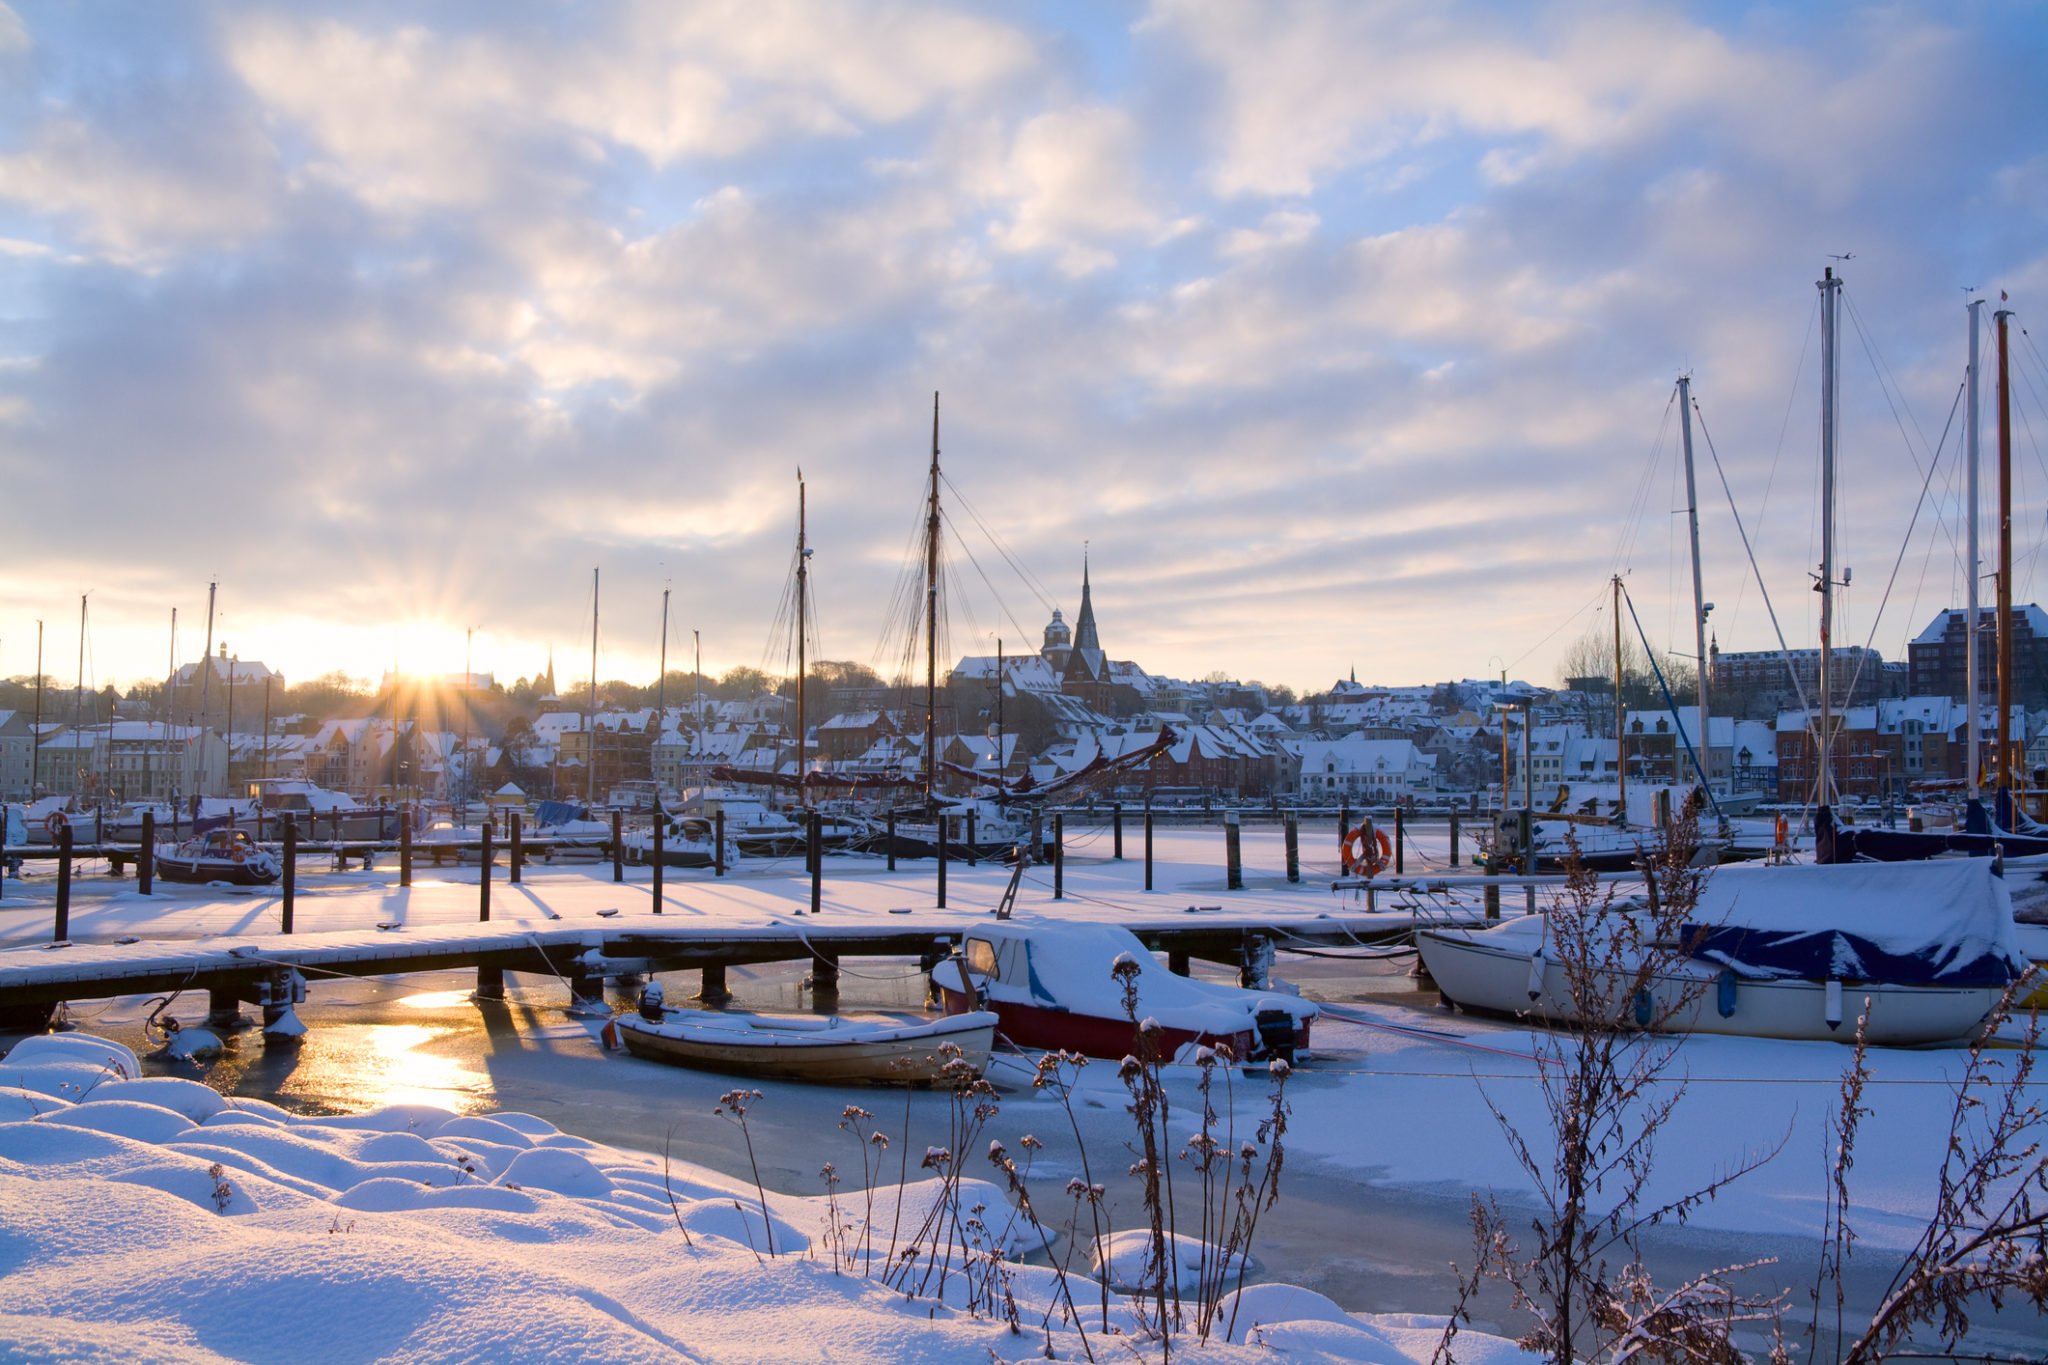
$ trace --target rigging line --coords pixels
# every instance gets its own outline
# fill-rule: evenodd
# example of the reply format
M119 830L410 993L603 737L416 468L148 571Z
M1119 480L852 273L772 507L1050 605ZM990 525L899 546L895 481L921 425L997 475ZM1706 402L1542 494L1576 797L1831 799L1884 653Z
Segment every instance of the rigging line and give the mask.
M955 540L961 545L961 552L967 559L991 594L997 608L1001 613L1019 633L1020 639L1028 641L1028 635L1011 610L977 558L964 542Z
M1791 661L1789 648L1752 547L1703 414L1695 401L1694 410L1700 422L1700 429L1733 516L1748 559L1763 599L1795 692L1808 719L1809 733L1812 728L1811 707L1797 673Z
M1920 469L1920 457L1913 444L1913 436L1918 436L1922 450L1927 444L1917 418L1907 406L1905 419L1900 416L1900 404L1904 403L1903 395L1895 397L1893 380L1876 351L1869 333L1863 323L1853 298L1845 286L1843 293L1853 326L1895 423L1918 473ZM1953 550L1960 554L1962 547L1956 544L1952 525L1944 520L1939 523L1950 541ZM1904 427L1909 417L1915 431L1910 436ZM1926 486L1923 482L1923 499Z
M1864 648L1851 673L1847 695L1853 699L1860 675L1870 656L1869 651L1895 583L1919 516L1925 506L1930 485L1940 463L1940 454L1953 430L1956 415L1959 410L1966 386L1959 383L1942 439L1926 471L1921 490L1883 593L1873 617Z
M1540 640L1519 656L1505 665L1506 671L1511 671L1584 615L1590 609L1598 607L1607 590L1607 584L1603 583L1586 603L1562 621Z
M1819 297L1817 293L1810 305L1808 325L1803 338L1801 351L1787 399L1769 473L1757 514L1759 536L1762 534L1775 484L1775 479L1780 467L1791 420L1797 401L1806 363L1810 352L1820 310ZM1745 580L1739 585L1735 613L1740 613L1748 584ZM1700 414L1699 402L1695 397L1694 410L1696 415ZM1725 475L1722 481L1726 489Z
M1636 535L1639 531L1644 510L1648 505L1651 482L1662 461L1662 456L1670 425L1671 409L1676 397L1676 389L1674 385L1659 425L1649 458L1644 467L1617 540L1609 577L1618 575L1631 566Z
M954 500L967 510L970 518L990 543L1037 597L1049 613L1057 604L1042 580L1014 555L982 518L972 502L950 479L942 469L941 482L954 496L947 504L948 509Z
M1676 722L1678 707L1641 624L1631 596L1623 584L1621 595L1667 705ZM1677 727L1678 738L1685 744L1687 755L1718 821L1725 819L1691 739L1683 724L1679 723ZM1701 747L1709 747L1708 736L1701 734Z

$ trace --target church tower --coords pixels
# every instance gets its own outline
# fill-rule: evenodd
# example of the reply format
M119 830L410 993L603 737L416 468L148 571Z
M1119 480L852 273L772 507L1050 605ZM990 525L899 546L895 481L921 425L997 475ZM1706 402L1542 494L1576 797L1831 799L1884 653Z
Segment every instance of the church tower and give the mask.
M1070 659L1072 648L1071 632L1059 609L1055 607L1051 620L1044 630L1041 654L1055 674L1063 675Z
M1075 628L1074 648L1078 651L1091 651L1098 655L1101 651L1092 604L1087 555L1084 548L1084 572L1081 605Z

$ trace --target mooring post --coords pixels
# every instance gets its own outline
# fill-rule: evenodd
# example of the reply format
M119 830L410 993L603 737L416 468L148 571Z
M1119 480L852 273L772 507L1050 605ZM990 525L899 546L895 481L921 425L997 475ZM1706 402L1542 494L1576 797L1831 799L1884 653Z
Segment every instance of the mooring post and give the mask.
M141 895L153 895L153 885L155 846L155 816L153 810L146 809L141 816L141 844L138 860L138 890ZM4 829L4 807L0 807L0 829Z
M1297 816L1290 810L1283 817L1287 882L1292 884L1300 882L1299 836Z
M666 819L664 811L656 810L652 829L652 886L653 914L663 914L665 851L665 831Z
M896 831L897 817L894 809L886 813L885 830L885 842L887 861L887 869L892 872L897 870L897 854Z
M713 827L714 847L714 870L716 876L723 877L727 872L726 851L725 814L721 806L714 813Z
M477 984L472 998L482 1001L501 1001L505 999L504 968L492 966L479 966L477 970Z
M830 1014L837 1011L840 986L840 963L837 954L821 953L815 956L811 979L813 1009L820 1013Z
M942 809L935 812L936 846L936 907L942 909L947 908L947 869L949 848L947 838L947 823L945 813Z
M1269 988L1269 974L1275 958L1274 946L1267 937L1257 934L1247 934L1243 945L1239 975L1239 987L1254 990L1265 990Z
M1121 803L1117 802L1112 805L1113 837L1113 860L1122 861L1124 856L1123 849L1123 811Z
M1518 837L1521 870L1525 876L1533 876L1536 871L1537 862L1534 843L1532 811L1525 809L1518 813ZM1535 886L1532 882L1525 886L1525 913L1534 915L1536 902Z
M68 822L58 832L58 876L53 941L68 940L73 840L72 830Z
M1144 813L1144 888L1147 892L1154 890L1154 819L1153 812L1148 804Z
M1224 826L1226 845L1226 885L1228 890L1243 890L1241 854L1241 834L1238 811L1232 810L1225 813Z
M1168 949L1168 969L1172 974L1184 977L1191 975L1190 960L1190 955L1187 949Z
M612 813L612 825L611 838L613 865L613 882L622 883L624 879L623 811L615 809Z
M408 889L412 883L413 841L413 817L412 810L409 806L401 809L399 825L400 863L399 886Z
M241 1002L235 986L210 986L208 994L209 1006L205 1021L205 1027L217 1033L225 1033L238 1030L246 1024L240 1009Z
M490 903L492 876L492 862L494 854L492 826L487 820L480 830L481 848L480 879L480 907L479 922L488 922L491 918Z
M1394 815L1393 854L1393 871L1397 874L1404 872L1405 842L1405 809L1397 804Z
M815 915L821 912L822 879L822 816L819 811L813 810L808 813L806 837L807 847L807 859L810 869L810 913Z
M1053 816L1053 900L1064 900L1064 843L1063 814L1055 812Z
M1449 816L1449 864L1454 867L1460 865L1460 813L1456 807L1452 807Z
M1042 809L1034 807L1031 813L1029 836L1031 853L1034 859L1042 858L1045 846Z
M521 884L524 858L522 813L516 810L508 812L509 830L509 860L508 883L515 885Z
M715 1006L723 1005L732 998L727 983L727 969L724 963L705 964L701 972L701 984L698 998L702 1003Z
M966 813L965 841L966 845L965 859L971 866L977 862L977 810L970 805Z
M1338 833L1340 844L1350 833L1352 828L1350 807L1347 802L1340 807L1338 826Z
M281 932L288 935L294 933L297 853L297 831L295 814L288 812L283 815L282 844L281 900Z
M605 980L603 976L578 971L568 978L570 997L569 1011L572 1015L585 1016L609 1012L605 1009L603 997Z

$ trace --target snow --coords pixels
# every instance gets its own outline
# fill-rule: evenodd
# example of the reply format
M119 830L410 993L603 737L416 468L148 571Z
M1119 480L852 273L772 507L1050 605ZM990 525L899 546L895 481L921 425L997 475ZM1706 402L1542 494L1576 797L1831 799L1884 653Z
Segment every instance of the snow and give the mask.
M859 1265L865 1194L839 1199L846 1236L835 1259L824 1198L768 1194L768 1226L752 1187L705 1170L578 1139L529 1114L463 1116L415 1104L348 1116L302 1116L175 1077L142 1077L128 1048L80 1034L22 1040L3 1061L9 1085L0 1096L0 1270L10 1289L0 1317L0 1354L11 1358L188 1362L255 1360L957 1361L1042 1359L1046 1339L968 1310L957 1264L945 1291L914 1297L841 1267ZM1213 1344L1207 1358L1228 1364L1266 1360L1276 1345L1302 1359L1416 1365L1428 1359L1438 1334L1420 1319L1355 1317L1307 1290L1257 1285L1239 1303L1236 1345ZM963 1178L958 1197L1015 1256L1031 1242L997 1185ZM900 1215L893 1186L876 1190L872 1237L920 1226L941 1198L937 1179L907 1186ZM1016 1264L1010 1286L1025 1324L1036 1323L1059 1296L1051 1270ZM1523 1360L1506 1341L1461 1337L1461 1359ZM1080 1358L1072 1329L1054 1329L1060 1359ZM1159 1344L1126 1339L1132 1359L1157 1359ZM1117 1300L1111 1319L1129 1331L1130 1310Z

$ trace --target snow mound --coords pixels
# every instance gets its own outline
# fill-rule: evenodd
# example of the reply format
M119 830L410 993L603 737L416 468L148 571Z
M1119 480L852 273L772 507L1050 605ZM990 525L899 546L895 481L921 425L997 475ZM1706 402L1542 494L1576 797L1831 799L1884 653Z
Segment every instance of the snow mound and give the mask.
M94 1103L115 1099L134 1101L168 1109L181 1114L194 1123L203 1123L226 1110L229 1104L217 1091L197 1081L173 1077L147 1077L139 1079L108 1082L96 1088L90 1098Z
M185 1115L157 1105L125 1100L103 1100L95 1098L43 1116L36 1122L82 1128L153 1144L171 1141L196 1125Z
M613 1188L611 1180L585 1157L573 1152L544 1148L535 1148L522 1152L508 1164L495 1183L511 1189L539 1189L579 1199L601 1199L610 1196Z
M1111 1288L1124 1294L1137 1292L1152 1281L1148 1271L1153 1249L1152 1235L1149 1230L1135 1229L1113 1233L1105 1239L1106 1267L1091 1246L1090 1257L1098 1276L1106 1275ZM1175 1261L1174 1276L1169 1285L1177 1284L1184 1295L1195 1293L1204 1268L1204 1248L1200 1240L1186 1235L1166 1234L1168 1255ZM1239 1259L1244 1259L1246 1272L1257 1268L1256 1258L1232 1257L1226 1272L1226 1283L1235 1284ZM1217 1267L1208 1266L1212 1276Z

